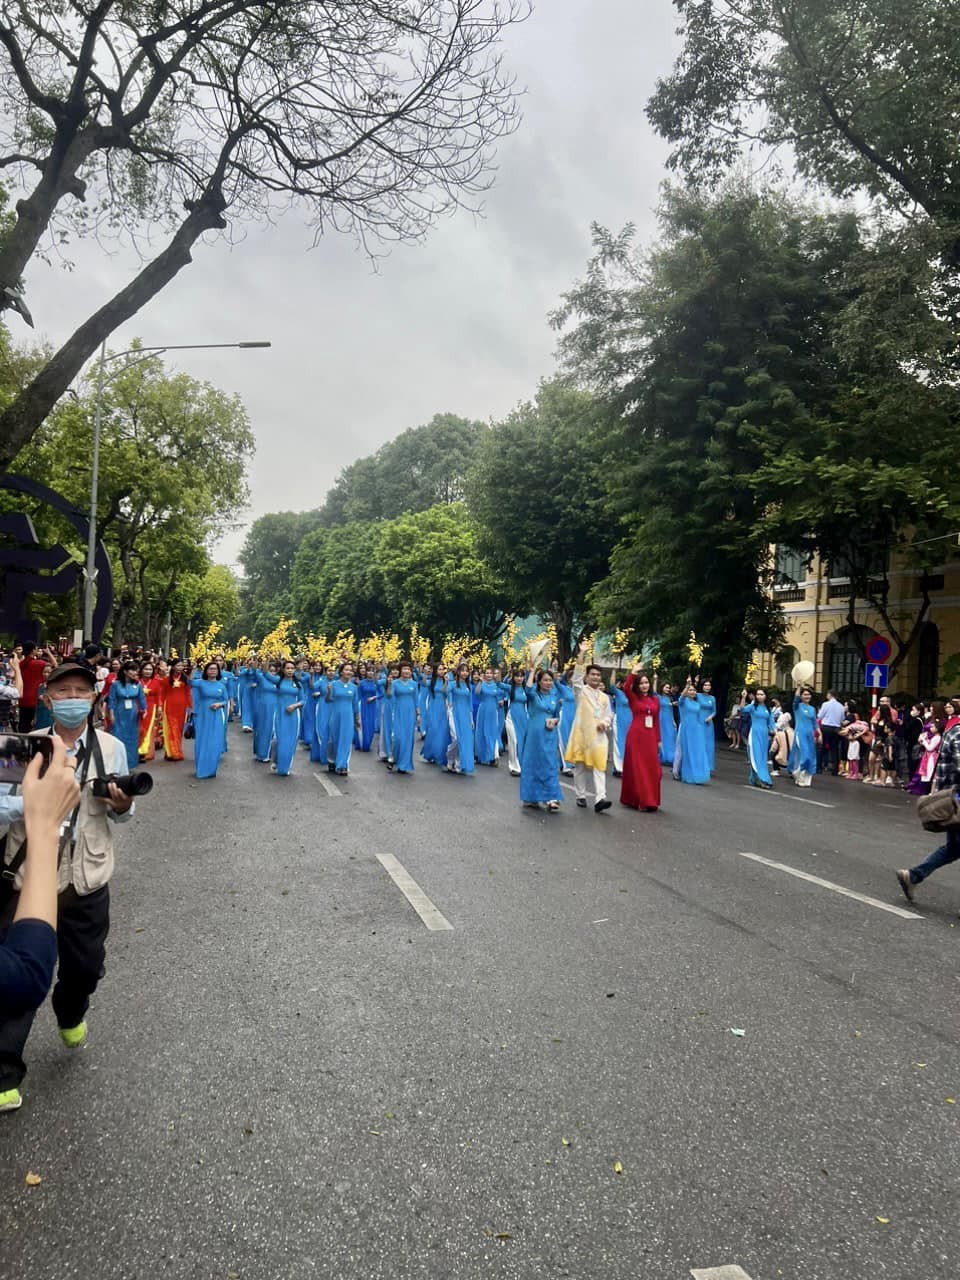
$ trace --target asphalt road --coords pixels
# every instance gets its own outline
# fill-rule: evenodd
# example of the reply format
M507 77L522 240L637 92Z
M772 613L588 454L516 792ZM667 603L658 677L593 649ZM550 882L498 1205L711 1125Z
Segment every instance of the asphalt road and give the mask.
M955 1280L960 1271L957 1165L960 864L926 882L911 918L880 907L907 909L892 872L931 848L903 794L820 777L802 794L784 778L773 795L747 789L745 759L720 751L718 780L702 789L665 781L662 813L578 811L570 791L560 816L522 810L506 768L457 779L423 766L411 780L389 775L368 756L330 794L301 753L295 777L278 779L250 759L249 739L234 731L219 779L197 784L186 765L156 764L157 786L124 834L115 878L108 972L93 1002L88 1046L72 1054L61 1048L47 1007L33 1029L22 1111L0 1118L0 1275L31 1280L196 1277L205 1280L462 1277L682 1280L694 1270L738 1266L750 1280ZM452 928L428 930L376 856L393 854ZM752 853L876 900L867 902L743 856Z

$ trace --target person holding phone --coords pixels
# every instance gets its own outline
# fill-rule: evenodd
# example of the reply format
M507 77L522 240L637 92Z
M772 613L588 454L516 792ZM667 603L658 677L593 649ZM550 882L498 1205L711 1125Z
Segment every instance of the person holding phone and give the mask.
M52 738L52 758L45 770L45 757L38 753L29 762L21 786L23 814L29 851L24 863L22 886L12 923L0 943L0 1006L6 1009L35 1010L43 1001L51 985L57 953L56 925L57 917L57 862L61 824L79 802L80 792L75 773L75 761L67 759L65 747L59 739Z

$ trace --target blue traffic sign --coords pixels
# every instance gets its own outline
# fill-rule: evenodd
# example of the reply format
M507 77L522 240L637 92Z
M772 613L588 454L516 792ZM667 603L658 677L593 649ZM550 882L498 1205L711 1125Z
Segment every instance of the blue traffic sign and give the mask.
M887 664L875 663L869 663L866 670L865 685L867 689L877 689L886 688L888 684L888 673L889 669Z
M892 649L890 641L884 636L876 635L866 644L866 657L869 663L882 665L888 662Z

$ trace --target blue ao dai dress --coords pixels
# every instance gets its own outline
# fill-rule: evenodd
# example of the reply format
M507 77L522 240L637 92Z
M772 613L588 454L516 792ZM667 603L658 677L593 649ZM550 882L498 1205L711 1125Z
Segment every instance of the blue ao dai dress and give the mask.
M140 682L122 683L118 679L111 684L107 700L107 705L112 717L112 735L122 741L126 749L128 760L136 764L139 758L140 715L146 715L147 707L146 698Z
M500 736L499 725L499 703L502 696L500 683L491 681L480 681L476 687L479 697L475 730L475 753L478 762L483 765L490 765L499 759Z
M329 736L328 732L329 716L329 705L326 699L329 677L325 675L314 675L311 679L310 698L312 702L312 714L314 722L314 737L310 752L310 760L315 763L329 763Z
M674 711L674 704L669 696L657 694L660 705L660 757L661 763L673 767L677 745L677 726Z
M212 704L227 704L227 687L223 680L205 680L200 676L194 676L191 680L195 731L194 752L195 775L199 780L216 777L220 759L223 753L227 713L225 705L214 708Z
M451 741L446 694L448 677L435 679L433 692L428 697L425 722L425 734L420 757L433 765L444 765L447 760L447 754Z
M795 699L794 705L795 746L797 755L796 768L804 774L813 775L817 773L817 757L815 735L817 728L817 712L812 704Z
M379 708L380 691L377 682L366 676L358 685L361 715L360 750L368 753L371 749L373 739L378 730L380 713Z
M300 736L301 718L301 708L297 705L293 711L287 709L304 701L305 696L298 679L282 678L274 676L276 705L275 711L276 725L275 760L276 771L279 776L289 776Z
M523 804L545 803L562 799L559 774L560 752L557 742L559 728L547 729L546 719L559 718L561 699L556 686L548 693L541 693L535 688L525 689L528 720L521 760L520 799Z
M328 730L332 762L337 772L347 773L349 767L353 745L355 725L360 713L358 687L353 681L345 682L338 677L331 681L328 688L327 703L329 714Z
M741 710L750 722L750 731L747 746L747 751L750 767L749 780L751 785L772 786L769 768L769 746L773 725L773 716L766 704L748 703Z
M678 701L680 723L674 767L674 776L684 783L700 785L710 782L710 773L704 738L701 710L698 699L681 696Z
M256 760L266 763L270 757L274 733L276 700L274 686L269 677L271 673L257 670L256 675L257 686L254 717L253 754Z
M715 771L715 762L716 740L715 730L716 700L712 695L698 693L697 700L700 710L704 733L704 742L709 771L712 775ZM708 723L706 718L711 716L715 718Z
M469 680L460 683L451 678L448 684L447 696L449 711L448 723L451 735L451 750L455 744L458 757L457 771L470 775L475 772L475 748L473 714L473 691Z
M416 736L416 726L419 688L415 680L398 678L391 682L389 696L393 702L392 731L393 760L396 772L410 775L414 770L413 758Z

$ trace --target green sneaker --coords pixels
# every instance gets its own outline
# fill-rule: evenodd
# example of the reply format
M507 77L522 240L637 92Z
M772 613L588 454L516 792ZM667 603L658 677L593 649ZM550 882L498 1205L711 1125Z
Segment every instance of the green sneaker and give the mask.
M18 1110L22 1104L22 1098L19 1089L15 1088L0 1092L0 1113Z
M74 1027L68 1028L60 1028L60 1036L63 1043L66 1047L73 1049L81 1047L85 1043L87 1036L87 1025L85 1021L82 1021Z

